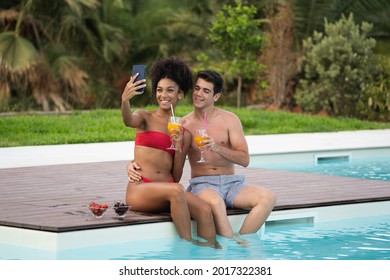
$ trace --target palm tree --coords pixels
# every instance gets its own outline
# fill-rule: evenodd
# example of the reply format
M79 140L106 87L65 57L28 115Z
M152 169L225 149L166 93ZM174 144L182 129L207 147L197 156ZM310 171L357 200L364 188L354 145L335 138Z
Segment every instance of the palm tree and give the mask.
M110 63L113 57L119 53L123 48L121 44L124 40L123 34L121 30L100 20L99 13L110 1L84 0L74 0L49 2L42 0L22 0L0 13L0 57L1 61L0 68L1 77L0 82L0 98L10 98L12 87L17 93L25 92L33 97L42 106L43 110L55 109L61 111L71 108L73 104L81 106L88 91L89 70L85 65L86 60ZM117 4L121 1L113 1Z

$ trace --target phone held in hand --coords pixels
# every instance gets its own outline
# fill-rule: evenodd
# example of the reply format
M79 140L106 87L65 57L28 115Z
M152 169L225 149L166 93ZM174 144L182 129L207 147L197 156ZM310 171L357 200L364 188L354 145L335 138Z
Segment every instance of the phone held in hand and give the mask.
M146 69L146 65L133 65L132 70L132 76L133 76L138 73L140 73L139 74L134 82L136 82L140 80L145 79ZM144 92L144 88L140 89L138 89L137 92Z

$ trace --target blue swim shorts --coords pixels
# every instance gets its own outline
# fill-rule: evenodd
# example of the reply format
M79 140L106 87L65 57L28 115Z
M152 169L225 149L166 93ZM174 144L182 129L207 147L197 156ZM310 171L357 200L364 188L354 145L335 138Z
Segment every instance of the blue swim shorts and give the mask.
M204 190L209 189L213 190L219 194L224 200L227 207L232 208L234 200L238 194L245 186L245 180L243 175L220 175L218 176L206 176L196 177L189 180L190 184L187 190L198 196Z

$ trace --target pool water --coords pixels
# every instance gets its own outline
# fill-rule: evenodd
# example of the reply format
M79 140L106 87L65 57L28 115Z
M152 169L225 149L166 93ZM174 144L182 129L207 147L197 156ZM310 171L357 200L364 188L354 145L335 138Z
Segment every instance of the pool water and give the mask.
M59 251L57 252L31 249L4 244L0 244L0 259L27 259L94 260L245 260L329 260L390 260L390 215L348 219L329 222L293 224L283 224L276 222L267 222L264 232L245 236L249 243L248 247L239 246L233 240L220 237L218 240L223 249L217 249L197 246L181 240L177 237L154 239L143 241L137 241Z
M372 159L361 160L352 162L341 160L337 161L337 160L321 163L314 166L312 163L301 163L297 162L293 163L260 163L255 161L251 163L250 167L266 168L298 172L305 172L338 176L361 178L368 179L390 181L390 159L381 159L370 158Z
M312 228L305 226L288 226L281 228L276 228L269 230L262 240L263 245L267 259L315 260L390 260L390 215L373 218L357 218L343 221L320 223Z

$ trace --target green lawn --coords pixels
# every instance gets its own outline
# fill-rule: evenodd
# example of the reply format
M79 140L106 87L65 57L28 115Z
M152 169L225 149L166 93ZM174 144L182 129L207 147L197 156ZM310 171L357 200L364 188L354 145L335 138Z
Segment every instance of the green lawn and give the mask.
M54 115L30 114L11 116L0 116L0 147L77 143L110 142L134 140L135 135L134 129L126 128L122 122L121 113L119 109L115 110L75 111L69 114ZM353 130L380 129L390 129L390 123L377 123L344 118L333 118L322 116L313 116L283 112L271 112L253 109L246 109L224 108L237 114L243 123L245 135L278 134L289 133L346 131ZM192 110L192 106L184 106L182 105L177 108L176 115L182 116L188 113Z

